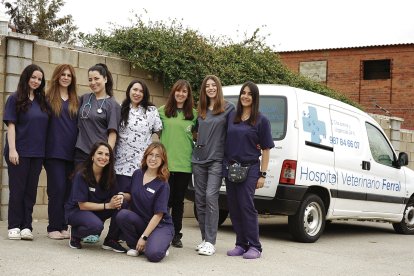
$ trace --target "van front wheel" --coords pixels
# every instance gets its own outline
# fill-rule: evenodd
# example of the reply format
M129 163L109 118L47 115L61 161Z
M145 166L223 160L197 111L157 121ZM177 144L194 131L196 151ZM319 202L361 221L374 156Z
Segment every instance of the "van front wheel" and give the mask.
M324 230L325 226L325 207L323 202L320 197L314 194L306 194L296 214L288 217L288 221L289 229L294 239L300 242L311 243L317 241Z
M397 223L393 223L393 227L396 232L400 234L410 234L410 235L414 234L414 199L410 199L406 206L404 210L403 218L402 218L401 222Z

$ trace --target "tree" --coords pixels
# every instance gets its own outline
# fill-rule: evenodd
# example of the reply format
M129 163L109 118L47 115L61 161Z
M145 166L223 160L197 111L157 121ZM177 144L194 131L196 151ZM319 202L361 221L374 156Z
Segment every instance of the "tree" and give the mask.
M61 8L65 4L64 0L17 0L12 3L6 0L2 0L2 2L7 9L6 14L10 15L11 19L11 23L18 33L31 35L35 35L42 39L65 43L73 44L76 40L76 32L78 28L74 25L72 15L67 15L59 18L58 14Z

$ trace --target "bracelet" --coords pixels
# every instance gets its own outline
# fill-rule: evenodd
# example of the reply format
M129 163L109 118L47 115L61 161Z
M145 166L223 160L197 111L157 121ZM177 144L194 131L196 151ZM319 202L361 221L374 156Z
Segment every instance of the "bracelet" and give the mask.
M106 203L104 203L104 210L106 210Z

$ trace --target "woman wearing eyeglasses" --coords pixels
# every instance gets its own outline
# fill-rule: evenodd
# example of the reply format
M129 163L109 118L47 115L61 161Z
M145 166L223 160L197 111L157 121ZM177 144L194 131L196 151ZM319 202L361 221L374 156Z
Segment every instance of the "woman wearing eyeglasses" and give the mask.
M80 100L80 106L78 118L78 127L79 131L76 144L75 161L76 166L83 162L87 157L94 143L98 141L102 141L107 142L113 149L116 142L119 124L121 116L120 107L113 96L113 81L112 76L106 65L100 63L89 68L88 73L89 86L92 93L87 93L82 96Z

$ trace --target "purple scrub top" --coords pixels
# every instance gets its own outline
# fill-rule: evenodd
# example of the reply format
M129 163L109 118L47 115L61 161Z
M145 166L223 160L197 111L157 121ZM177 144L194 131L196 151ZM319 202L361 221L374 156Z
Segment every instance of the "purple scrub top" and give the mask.
M67 219L71 214L79 210L80 210L78 202L108 203L113 196L118 193L116 185L113 186L112 189L107 190L103 190L99 185L95 186L89 186L82 176L81 172L77 172L73 179L73 182L69 199L65 206L66 213L65 214Z
M225 158L227 162L235 161L246 164L253 164L259 161L259 157L261 156L261 149L269 149L275 147L271 132L271 128L269 120L263 115L259 113L255 126L252 126L245 122L233 123L236 115L235 110L229 115L229 119L227 127L227 133L225 147Z
M31 103L27 111L17 114L16 110L17 94L16 92L8 97L5 107L3 121L7 125L11 122L15 124L16 138L16 149L20 157L28 157L43 158L45 155L46 138L49 119L48 113L42 111L39 104L35 98ZM8 141L7 138L4 150L4 156L8 157L9 151Z
M69 111L69 100L62 100L62 111L59 117L52 113L48 129L47 135L46 154L46 158L54 158L66 160L73 161L76 141L78 132L77 123L77 116L71 118Z
M160 223L172 224L172 219L168 211L168 202L170 190L168 183L156 178L145 185L143 185L143 173L140 168L133 173L132 177L132 181L130 195L131 193L131 201L130 206L131 210L137 214L148 224L155 213L164 213L163 218Z

